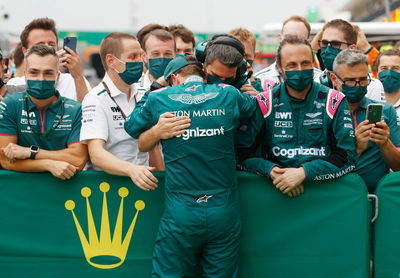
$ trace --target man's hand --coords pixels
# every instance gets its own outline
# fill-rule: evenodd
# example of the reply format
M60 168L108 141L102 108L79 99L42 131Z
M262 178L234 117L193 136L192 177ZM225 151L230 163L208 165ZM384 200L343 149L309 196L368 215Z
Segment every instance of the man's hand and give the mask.
M359 50L363 53L366 53L371 47L371 46L366 37L364 33L360 28L358 25L353 25L353 27L357 33L357 42L356 46L358 50Z
M157 169L155 167L143 166L139 165L131 164L131 168L128 170L128 174L131 179L137 186L143 190L147 191L156 189L158 187L156 183L158 182L157 178L151 173L151 171L155 171Z
M365 120L358 125L355 130L355 134L357 147L357 155L359 156L367 149L370 138L371 130L374 125L375 124L370 124L368 120Z
M285 168L281 168L277 166L274 166L271 170L269 175L273 182L277 177L278 177L283 174L286 170Z
M259 92L250 84L244 84L241 88L240 90L244 92L246 94L253 95L251 96L256 96Z
M67 162L62 161L50 160L48 164L48 171L54 176L61 179L66 180L64 179L69 179L74 176L78 168Z
M190 127L190 123L191 121L189 117L185 116L181 116L177 117L172 114L173 113L167 112L160 115L158 122L152 129L155 134L156 137L160 139L167 139L183 134L188 127Z
M296 197L304 193L304 187L301 183L300 185L296 187L287 193L288 196L291 197Z
M274 180L273 183L277 189L279 189L283 194L287 194L290 192L295 193L299 192L297 190L293 191L292 190L302 184L306 176L305 171L303 167L298 167L300 168L285 168L283 173Z
M322 40L322 38L323 30L321 29L316 35L310 43L313 51L317 51L320 49L319 42L317 41Z
M30 148L26 147L23 147L13 143L9 143L5 148L2 148L3 151L5 156L11 161L13 161L19 159L28 159L30 156Z
M374 142L380 148L384 147L387 142L388 142L390 134L390 130L388 126L385 122L377 122L374 127L372 127L370 135L370 141Z
M63 49L58 51L57 52L60 58L60 68L67 68L74 79L83 77L83 72L81 64L79 55L71 49L66 46L65 48L67 49L70 54L69 54L64 50Z

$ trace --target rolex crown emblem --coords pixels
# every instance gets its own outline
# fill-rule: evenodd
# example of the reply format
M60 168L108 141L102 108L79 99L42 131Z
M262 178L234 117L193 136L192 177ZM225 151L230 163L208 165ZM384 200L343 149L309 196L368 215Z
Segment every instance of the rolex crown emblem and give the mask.
M75 202L71 200L65 201L65 208L70 211L71 211L83 250L86 259L89 264L97 268L106 269L116 268L122 264L126 257L129 246L138 216L139 212L145 208L145 203L141 200L135 201L135 206L136 212L124 237L123 236L123 224L124 198L128 196L129 192L126 187L119 188L118 193L121 199L114 231L111 238L111 234L107 200L107 193L110 189L110 185L104 182L100 184L100 191L103 192L103 199L100 230L100 236L99 238L93 216L89 198L92 193L90 187L82 187L81 194L86 200L88 228L88 235L85 234L74 211L75 206ZM116 258L116 263L104 264L96 262L96 258L100 258L106 256Z

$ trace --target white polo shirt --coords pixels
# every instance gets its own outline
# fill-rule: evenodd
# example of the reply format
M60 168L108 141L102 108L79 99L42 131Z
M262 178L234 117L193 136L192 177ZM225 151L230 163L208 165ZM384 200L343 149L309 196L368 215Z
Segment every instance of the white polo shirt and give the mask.
M102 83L93 88L85 97L82 104L82 115L83 115L80 139L81 143L86 143L90 139L102 139L106 142L105 149L120 159L129 162L140 165L148 165L149 156L147 152L139 152L138 147L138 142L125 132L124 125L125 121L119 109L123 111L128 117L135 107L137 102L142 98L144 91L138 91L135 84L132 85L132 92L129 101L126 94L120 91L114 84L106 72L103 79L110 91L111 95L115 101L110 97Z
M76 101L77 100L77 96L75 82L71 74L67 73L60 73L60 75L59 79L56 83L56 88L59 92L61 96L72 99ZM25 85L26 87L26 81L25 76L21 76L23 77L15 77L11 79L7 82L7 85L20 86ZM90 92L91 88L91 87L88 81L84 78L87 87Z

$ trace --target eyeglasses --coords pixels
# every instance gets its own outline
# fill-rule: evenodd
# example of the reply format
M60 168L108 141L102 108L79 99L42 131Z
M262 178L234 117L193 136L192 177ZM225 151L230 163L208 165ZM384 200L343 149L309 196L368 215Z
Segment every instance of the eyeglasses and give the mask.
M368 77L361 78L357 80L358 79L353 78L347 79L343 79L336 74L336 77L345 85L350 87L354 87L358 85L359 86L367 86L371 83L371 79L368 75Z
M327 47L329 45L334 48L340 49L343 43L344 44L348 46L352 44L350 43L338 41L319 40L318 41L320 48Z

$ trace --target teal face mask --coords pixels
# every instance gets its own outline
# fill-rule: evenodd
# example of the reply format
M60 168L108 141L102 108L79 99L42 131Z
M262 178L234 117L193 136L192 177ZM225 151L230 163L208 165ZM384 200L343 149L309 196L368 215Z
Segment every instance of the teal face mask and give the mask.
M56 95L55 82L54 80L27 80L27 93L31 96L37 99L47 99L55 95Z
M343 84L342 88L342 92L346 95L346 97L349 103L357 103L361 101L366 94L367 92L367 86L355 86L351 87L344 84Z
M384 91L387 93L393 93L400 89L400 72L395 71L390 69L389 69L381 72L380 72L378 76L384 87Z
M151 58L153 59L149 59L149 71L152 76L156 79L160 78L159 77L163 76L165 69L168 64L174 58Z
M214 76L210 74L208 74L207 77L207 83L210 84L223 84L234 85L235 81L235 78L228 78L224 80L223 80L218 77Z
M329 45L329 46L321 48L321 56L324 64L326 68L330 71L334 70L333 69L333 63L336 57L342 50L343 49L340 49L334 48Z
M249 65L252 66L253 64L253 60L249 59L250 60L246 60Z
M313 69L307 69L305 70L298 70L286 71L286 78L285 82L287 86L297 91L301 91L305 90L308 86L312 84L313 80Z
M141 62L126 62L122 61L116 57L115 58L120 62L125 64L125 71L121 73L117 73L126 84L130 85L136 82L141 78L143 71L143 63Z

